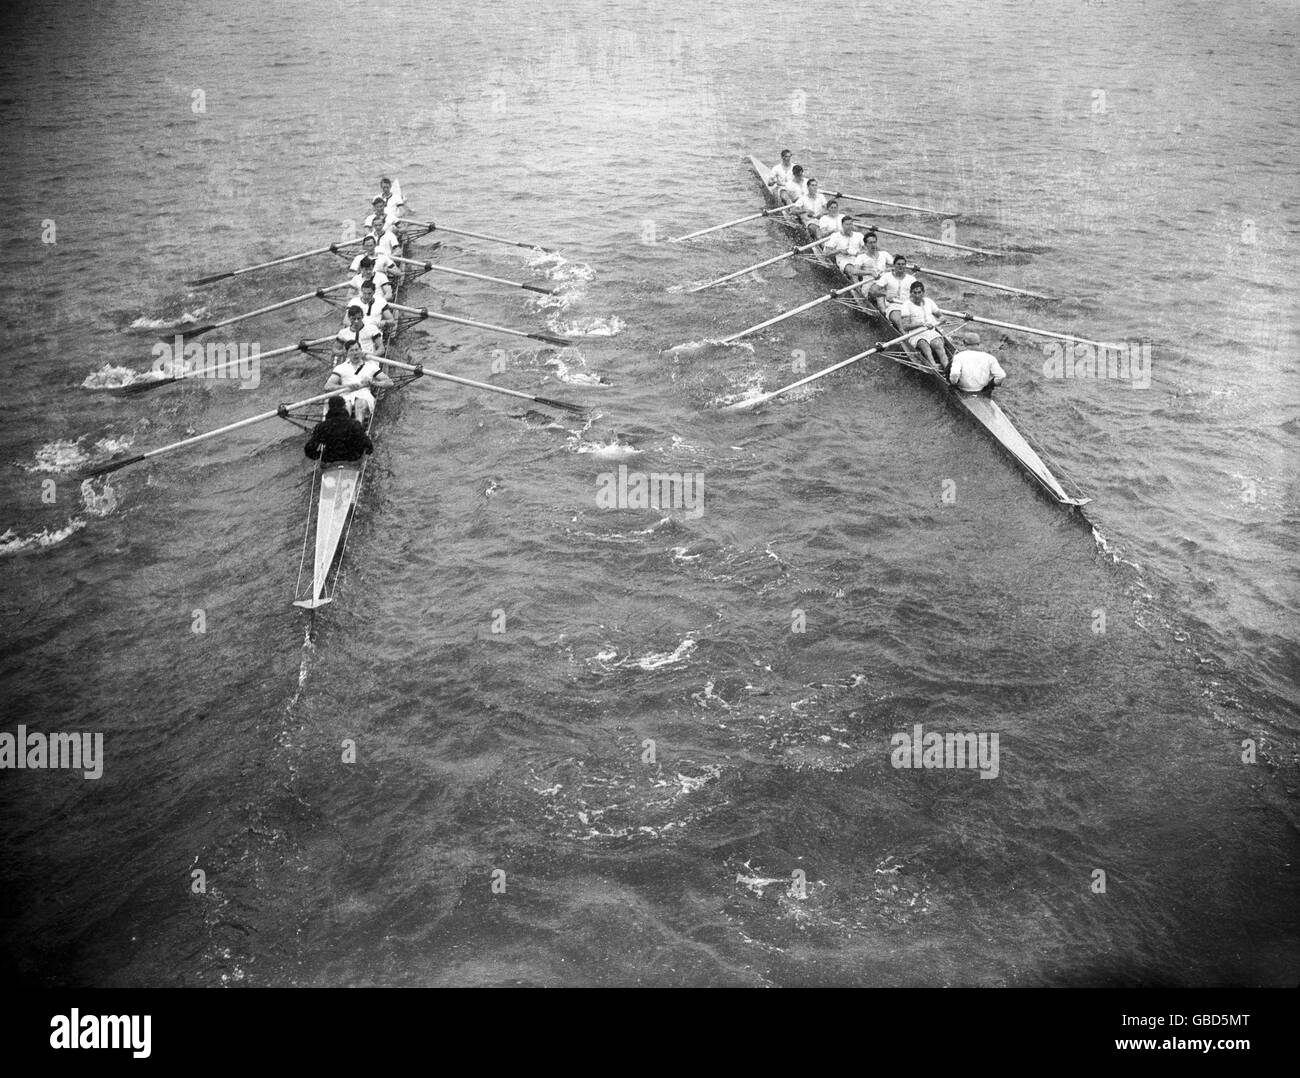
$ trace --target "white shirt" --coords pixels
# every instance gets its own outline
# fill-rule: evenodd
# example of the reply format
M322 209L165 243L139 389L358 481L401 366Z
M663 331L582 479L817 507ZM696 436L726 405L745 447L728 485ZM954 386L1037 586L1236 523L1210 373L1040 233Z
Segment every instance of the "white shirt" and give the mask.
M369 304L360 296L354 297L349 301L349 306L354 305L361 307L363 314L363 322L367 324L382 328L382 314L388 306L388 301L377 293Z
M996 357L989 353L973 349L964 349L957 352L953 358L949 372L949 381L959 389L965 392L978 392L986 387L991 376L995 384L1000 384L1006 376Z
M862 234L855 232L846 234L841 231L833 234L820 248L822 252L841 258L846 258L856 255L862 248Z
M884 289L884 298L888 307L895 308L900 307L908 300L911 284L916 282L916 278L909 273L905 273L900 279L891 270L878 277L874 284L880 286Z
M398 218L393 210L388 208L374 212L365 218L363 223L366 228L374 228L377 224L387 228L391 228L397 223Z
M395 232L387 229L378 236L376 251L390 257L401 254L402 249L402 242Z
M873 257L864 249L852 260L851 268L868 278L875 279L888 272L889 268L892 264L892 255L887 252L878 249ZM851 267L846 265L846 269Z
M818 192L816 196L809 196L806 192L795 202L794 207L796 211L815 217L819 217L826 211L827 200L826 196Z
M385 287L392 289L387 275L376 270L373 275L377 293L381 293ZM362 274L358 273L351 278L349 284L353 291L359 294L361 290L361 285L364 278Z
M927 297L923 297L922 302L918 305L909 299L901 304L901 324L905 330L917 328L921 326L937 326L939 322L939 309L935 301Z
M817 224L823 233L832 233L840 230L844 214L831 214L827 213L818 219Z
M341 388L353 390L362 388L382 370L381 365L373 360L366 360L359 367L350 359L342 362L335 366L332 373L339 379Z
M370 256L374 259L376 275L384 274L386 278L390 270L396 271L397 266L386 252L379 251L377 247L375 253ZM356 274L360 272L362 259L368 256L364 252L354 258L350 267L352 272Z
M387 204L390 210L404 205L404 200L400 186L400 182L394 179L391 184L391 190L390 195L387 199ZM384 197L382 190L374 197Z
M790 179L784 186L784 190L792 200L802 198L806 191L806 181L797 180L792 175Z
M793 162L789 166L779 162L769 172L766 183L772 188L788 186L792 179Z
M339 331L335 339L349 348L354 346L359 347L363 354L372 355L377 353L379 346L382 342L382 333L377 325L364 322L361 329L355 332L348 326Z

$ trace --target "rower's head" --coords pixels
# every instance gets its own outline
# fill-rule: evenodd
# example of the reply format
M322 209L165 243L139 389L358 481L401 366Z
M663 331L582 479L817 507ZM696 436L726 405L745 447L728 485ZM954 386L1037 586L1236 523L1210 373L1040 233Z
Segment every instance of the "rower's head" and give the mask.
M783 149L780 154L780 158L783 165L789 166L792 159L792 151L789 149Z
M391 178L384 176L386 177L381 177L380 184L381 182L381 190L385 196L390 195L392 184Z
M386 200L381 196L376 196L372 201L372 207L376 215L378 215L384 212L386 205Z
M846 234L851 234L853 230L852 229L853 219L851 215L845 214L841 221L841 229Z
M877 232L874 229L870 229L863 234L863 242L869 251L874 253L878 240Z
M814 178L809 178L807 181L807 190L810 195L815 195L818 185L818 181Z
M341 396L333 396L328 400L327 411L327 415L347 415L347 410L346 405Z
M838 210L839 204L837 199L830 199L827 204L826 211L828 214L832 214Z
M360 290L362 297L367 303L373 300L376 290L376 285L374 280L372 278L362 281Z
M792 170L792 175L797 180L801 180L804 173L804 169L802 165L795 165Z
M363 317L363 311L360 306L352 305L347 308L347 317L351 328L355 330L359 329L362 323Z
M362 256L359 263L359 267L361 274L365 277L373 276L375 264L375 258L371 255L367 254Z
M905 254L898 254L894 257L892 269L895 275L901 278L907 271L907 260Z
M911 299L914 303L919 303L924 297L924 285L920 281L916 281L911 285L909 290Z
M980 345L980 335L974 329L967 329L962 336L963 343L972 346Z

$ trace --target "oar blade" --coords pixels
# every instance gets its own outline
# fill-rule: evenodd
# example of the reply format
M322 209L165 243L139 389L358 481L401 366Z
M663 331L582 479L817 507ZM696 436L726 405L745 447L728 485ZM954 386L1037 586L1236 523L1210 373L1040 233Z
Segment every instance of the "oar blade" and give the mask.
M128 396L142 394L182 380L180 376L171 376L160 379L143 379L117 388L116 393Z
M545 406L567 411L578 414L584 414L589 411L589 407L566 402L540 397L533 397L534 401Z
M183 341L205 334L216 328L216 324L207 324L182 330L178 329L171 337L160 337L159 340L165 343L172 343L175 337L179 336Z
M520 286L527 290L546 295L555 295L554 289L525 282Z
M572 345L571 341L564 338L543 333L529 333L525 335L529 338L562 347L568 347Z
M225 272L184 282L185 285L192 288L204 286L225 280L235 276L232 271Z
M132 464L138 463L146 459L142 453L110 462L75 474L74 479L79 482L113 472Z

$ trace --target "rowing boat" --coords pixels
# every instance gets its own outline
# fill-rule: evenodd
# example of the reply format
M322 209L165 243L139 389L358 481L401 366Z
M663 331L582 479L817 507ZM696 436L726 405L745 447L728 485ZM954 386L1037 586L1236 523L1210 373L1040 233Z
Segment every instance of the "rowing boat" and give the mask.
M965 393L953 387L939 370L922 359L908 341L901 346L879 353L923 374L941 390L952 405L967 414L992 436L1051 499L1069 508L1087 504L1090 499L1069 493L999 405L987 395ZM866 317L877 330L892 338L898 333L875 305L857 288L836 300ZM833 260L809 250L803 256L828 274L842 286L851 283L851 279L840 270ZM749 160L770 205L779 205L775 194L766 184L770 169L752 155ZM785 227L805 242L817 238L795 220L785 220Z
M318 465L314 478L314 498L310 499L303 549L296 592L302 594L306 554L314 529L314 545L310 591L303 597L295 599L293 605L308 610L314 610L331 602L341 569L348 535L370 455L366 454L356 461L341 461ZM387 392L378 388L374 393L376 405L368 414L366 428L368 436L373 433L376 415ZM387 349L390 356L405 324L419 319L400 318L391 335ZM405 229L401 234L403 256L407 255L414 236L428 230L420 229L417 234ZM404 289L414 275L408 271L401 279L399 291Z

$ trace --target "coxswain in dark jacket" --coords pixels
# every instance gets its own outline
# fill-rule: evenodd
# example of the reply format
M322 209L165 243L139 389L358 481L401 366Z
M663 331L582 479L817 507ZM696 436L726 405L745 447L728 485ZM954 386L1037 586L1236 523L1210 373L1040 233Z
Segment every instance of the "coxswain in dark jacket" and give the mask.
M362 456L373 452L373 444L362 424L349 414L341 397L336 396L329 399L326 418L316 425L305 447L305 455L312 459L320 458L323 463L359 460Z

